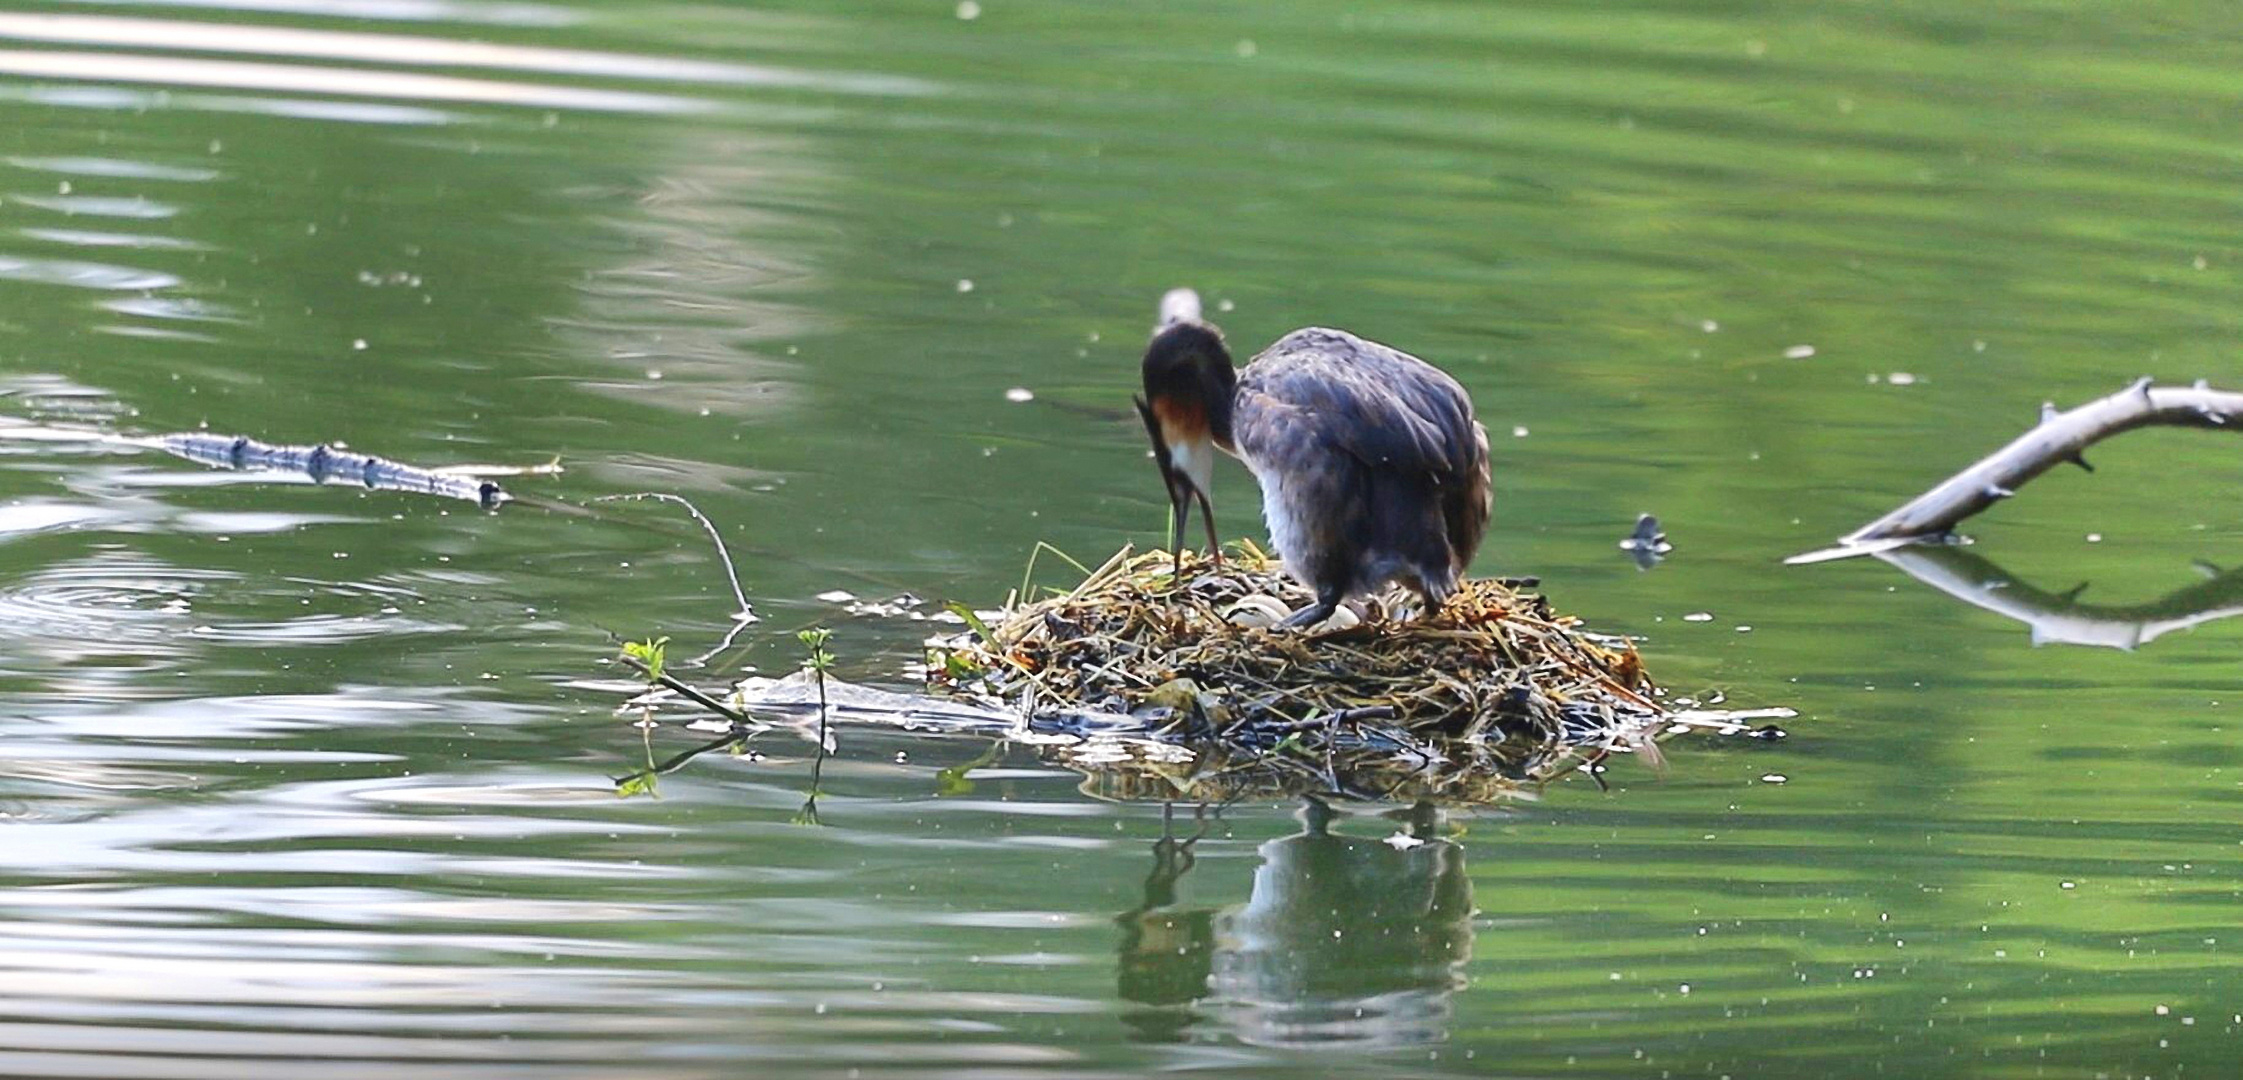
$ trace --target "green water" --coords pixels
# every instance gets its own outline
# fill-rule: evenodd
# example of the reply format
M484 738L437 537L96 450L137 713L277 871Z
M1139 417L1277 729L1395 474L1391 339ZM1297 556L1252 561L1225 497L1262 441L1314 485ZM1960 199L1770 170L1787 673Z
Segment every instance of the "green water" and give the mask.
M1456 1075L2069 1077L2223 1075L2243 1053L2243 758L2235 623L2214 620L2127 651L2052 643L1874 561L1782 567L2022 429L2045 399L2074 404L2145 374L2235 385L2243 48L2225 5L1661 4L901 2L753 7L451 0L116 2L0 11L0 1074L177 1077ZM609 635L672 634L674 655L714 645L734 605L703 538L660 506L568 504L639 489L686 494L726 528L760 621L703 678L790 669L797 627L829 624L847 677L895 687L928 623L848 613L821 593L994 603L1042 539L1087 559L1158 536L1165 506L1126 403L1156 296L1189 283L1246 350L1304 323L1344 326L1440 362L1470 389L1495 440L1496 520L1478 572L1540 574L1559 606L1642 638L1651 670L1678 693L1799 709L1785 741L1680 737L1661 774L1632 759L1510 807L1453 815L1409 848L1376 816L1309 830L1290 805L1238 804L1212 822L1082 796L1075 776L1017 748L949 797L938 773L981 754L977 741L851 731L823 770L822 829L796 825L812 748L783 734L663 778L658 799L615 799L609 779L699 736L618 715ZM2237 457L2217 434L2148 431L2115 442L1969 526L2011 590L2135 610L2238 561ZM194 429L351 446L414 463L565 464L505 511L243 477L36 426L138 435ZM1660 514L1679 550L1645 573L1613 546L1642 510ZM1258 534L1250 477L1225 465L1215 495L1226 534Z

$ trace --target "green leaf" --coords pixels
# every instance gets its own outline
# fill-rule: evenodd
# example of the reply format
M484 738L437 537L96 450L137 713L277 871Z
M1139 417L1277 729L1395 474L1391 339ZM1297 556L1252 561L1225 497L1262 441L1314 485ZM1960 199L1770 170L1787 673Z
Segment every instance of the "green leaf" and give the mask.
M808 670L822 674L832 667L834 655L825 647L831 635L830 629L823 627L812 627L797 632L796 637L807 649L804 666Z
M961 617L971 630L987 644L994 647L998 644L994 635L986 624L970 607L957 602L946 605L947 610Z
M671 639L665 636L641 642L626 642L622 647L624 655L636 660L645 667L649 682L659 682L664 672L666 644Z
M658 775L653 769L647 769L632 774L616 781L616 794L623 799L643 795L658 798L657 783Z

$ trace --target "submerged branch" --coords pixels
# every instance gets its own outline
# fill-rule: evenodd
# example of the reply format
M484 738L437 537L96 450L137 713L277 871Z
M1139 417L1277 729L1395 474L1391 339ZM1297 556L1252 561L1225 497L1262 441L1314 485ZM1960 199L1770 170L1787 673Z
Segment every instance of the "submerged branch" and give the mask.
M1800 564L1879 553L1921 541L1947 538L1956 524L2015 494L2024 484L2059 464L2071 463L2093 471L2082 454L2087 446L2137 427L2156 425L2243 430L2243 393L2212 389L2201 381L2191 387L2153 387L2147 377L2116 393L2062 413L2044 403L2040 422L2029 431L1911 501L1841 538L1835 546L1790 557L1786 563Z

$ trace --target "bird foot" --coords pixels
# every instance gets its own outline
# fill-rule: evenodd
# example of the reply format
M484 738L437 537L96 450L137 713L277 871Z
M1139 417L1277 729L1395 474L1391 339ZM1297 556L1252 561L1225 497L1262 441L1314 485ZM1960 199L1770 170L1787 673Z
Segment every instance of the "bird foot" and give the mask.
M1319 601L1295 612L1278 623L1278 628L1289 629L1304 629L1313 627L1332 617L1337 609L1337 602Z

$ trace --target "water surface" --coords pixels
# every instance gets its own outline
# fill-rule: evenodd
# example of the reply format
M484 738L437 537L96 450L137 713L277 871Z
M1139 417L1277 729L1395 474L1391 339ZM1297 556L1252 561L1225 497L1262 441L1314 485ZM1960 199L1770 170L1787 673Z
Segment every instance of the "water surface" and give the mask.
M2243 1029L2233 650L2243 625L2214 619L2125 650L2065 644L1871 560L1789 569L1778 560L1842 534L2033 420L2143 374L2233 384L2242 52L2227 8L2186 2L2064 13L2027 5L1656 5L902 3L715 6L418 0L21 3L0 15L0 804L0 1071L11 1075L440 1076L1254 1075L2065 1076L2218 1074ZM1799 708L1788 740L1677 739L1663 774L1632 760L1512 806L1421 820L1102 802L1020 747L949 785L980 742L852 731L823 769L820 828L797 825L813 747L782 733L663 778L658 798L616 799L611 779L700 737L617 713L611 637L665 634L697 653L731 629L729 590L698 530L661 506L581 502L640 489L688 495L724 527L760 621L700 678L790 670L797 627L831 625L844 675L895 687L928 623L849 611L824 593L995 603L1042 540L1087 560L1158 535L1164 507L1126 401L1155 297L1197 286L1242 352L1303 323L1338 324L1439 361L1470 388L1496 441L1497 521L1478 572L1540 574L1560 606L1642 639L1652 670L1679 694ZM2203 575L2234 565L2236 464L2215 435L2149 431L2114 443L1979 521L1963 578L2157 620L2234 602ZM502 511L211 471L97 437L209 428L285 444L326 441L425 465L565 463ZM1680 550L1645 573L1613 547L1643 510L1660 514ZM1255 533L1250 478L1226 466L1215 493L1227 534Z

